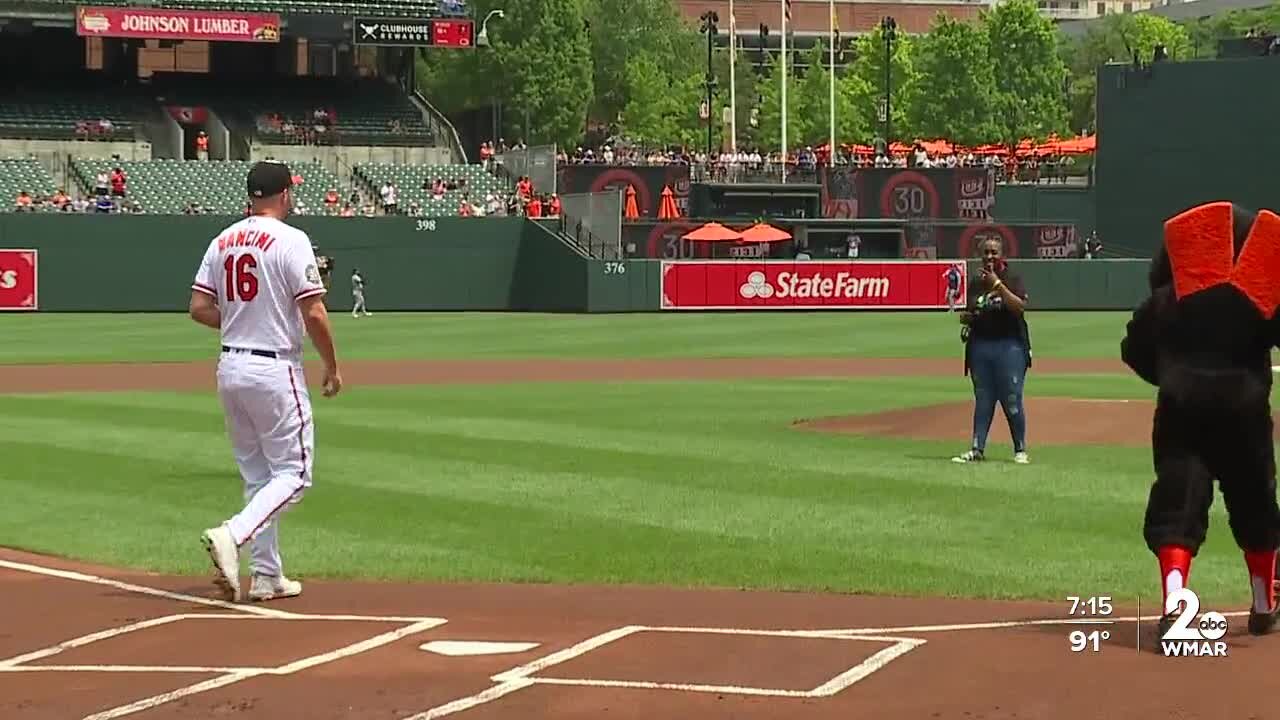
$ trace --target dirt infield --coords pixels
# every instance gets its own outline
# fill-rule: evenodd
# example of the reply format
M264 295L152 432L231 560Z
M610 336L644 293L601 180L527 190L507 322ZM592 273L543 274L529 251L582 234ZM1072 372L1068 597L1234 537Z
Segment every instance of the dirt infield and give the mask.
M0 634L0 717L45 720L131 718L269 718L426 720L451 716L468 719L701 717L705 718L1100 718L1175 717L1184 718L1270 717L1275 700L1262 690L1280 658L1280 637L1256 638L1243 634L1243 617L1231 614L1227 658L1163 658L1152 652L1153 622L1138 623L1132 608L1118 603L1110 625L1073 625L1066 604L955 601L810 594L614 587L479 584L413 585L309 582L303 597L266 605L231 605L214 599L206 580L128 573L0 549L0 588L6 619ZM459 642L526 642L514 648L465 645L465 650L503 650L495 654L458 655ZM1071 651L1071 631L1100 632L1097 647Z
M487 384L526 382L593 382L659 380L706 380L752 378L962 375L962 365L958 360L936 359L803 358L725 359L570 360L550 359L491 360L354 361L343 362L344 381L352 385ZM215 388L214 365L212 361L183 363L24 365L0 365L0 393L30 393L84 391L202 390ZM1105 374L1130 372L1119 361L1082 359L1078 360L1037 360L1035 372L1052 373ZM319 380L319 368L308 363L307 372L311 383Z
M1027 398L1025 404L1029 427L1028 445L1115 445L1146 448L1151 442L1150 432L1154 403L1146 401L1063 398ZM954 440L962 443L967 442L973 422L973 403L967 402L916 407L871 414L798 420L794 427L808 430L925 440ZM991 444L1010 444L1011 440L1005 418L998 406L989 437Z

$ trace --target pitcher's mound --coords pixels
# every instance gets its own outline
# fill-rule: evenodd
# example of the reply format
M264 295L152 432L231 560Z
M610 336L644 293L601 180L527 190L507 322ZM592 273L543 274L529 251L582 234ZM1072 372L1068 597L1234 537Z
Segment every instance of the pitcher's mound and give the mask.
M1031 446L1100 444L1141 447L1150 446L1154 403L1146 400L1116 400L1060 398L1027 398L1023 401L1028 421L1028 442ZM965 446L972 430L973 406L971 401L895 410L881 413L802 420L795 423L795 427L818 431L925 440L951 440ZM990 444L1011 444L1007 423L1001 408L997 406L989 437Z

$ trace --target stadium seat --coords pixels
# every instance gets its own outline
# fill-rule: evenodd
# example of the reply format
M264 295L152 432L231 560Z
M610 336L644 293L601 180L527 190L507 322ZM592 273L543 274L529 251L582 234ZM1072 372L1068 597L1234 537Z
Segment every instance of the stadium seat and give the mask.
M122 97L116 93L97 93L18 90L11 90L0 96L0 137L47 139L92 139L127 140L135 137L134 118L144 110L133 97ZM105 128L99 122L104 119L110 121L110 128Z
M146 213L182 213L193 202L205 211L221 214L241 214L247 201L245 179L251 163L244 161L195 161L164 159L145 161L118 161L95 159L75 159L72 165L77 178L86 192L91 191L96 175L118 166L126 173L128 198L138 202ZM291 165L292 170L303 178L303 182L296 192L297 202L309 213L318 213L322 207L324 192L332 187L341 189L343 185L335 174L317 163Z
M0 207L0 211L10 211L14 209L15 200L20 192L25 191L38 201L51 195L56 189L54 180L43 166L35 159L0 158Z
M415 200L420 204L424 216L457 216L464 193L472 202L482 202L488 193L504 195L512 190L506 181L486 171L483 166L476 164L426 165L410 165L367 163L354 167L356 178L367 184L375 199L382 185L388 181L394 182L398 190L398 203L402 212ZM465 185L455 190L447 191L442 200L434 199L429 185L437 179L465 181Z

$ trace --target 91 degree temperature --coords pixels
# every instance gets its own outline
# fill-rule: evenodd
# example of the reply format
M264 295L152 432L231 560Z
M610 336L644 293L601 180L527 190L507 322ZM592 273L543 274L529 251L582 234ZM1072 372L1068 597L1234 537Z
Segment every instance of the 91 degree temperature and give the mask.
M1069 639L1072 652L1080 652L1086 649L1096 652L1100 651L1101 647L1101 642L1109 639L1111 634L1109 631L1105 630L1100 631L1096 630L1088 632L1077 630L1069 633Z

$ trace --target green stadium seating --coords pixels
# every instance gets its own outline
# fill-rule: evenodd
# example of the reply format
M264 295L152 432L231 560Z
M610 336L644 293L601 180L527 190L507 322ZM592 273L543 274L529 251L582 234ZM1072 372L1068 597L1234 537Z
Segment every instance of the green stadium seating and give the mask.
M12 211L18 194L23 191L29 192L36 201L46 198L57 189L53 179L43 166L36 159L0 158L0 200L3 204L0 211Z
M134 119L144 108L134 98L115 93L100 93L15 90L0 95L0 137L46 139L71 139L76 138L118 140L129 140L135 137ZM98 123L103 118L111 121L112 127L110 131L101 130Z
M357 178L366 184L373 197L378 198L381 186L389 180L397 186L399 210L404 213L412 201L420 203L423 216L457 216L464 193L473 202L482 202L489 192L504 196L513 189L506 181L486 171L483 166L477 164L463 165L409 165L368 163L355 166L354 170ZM457 190L448 191L441 200L434 200L429 184L424 190L424 182L433 183L436 179L451 180L465 180L465 186Z
M120 166L127 176L127 197L139 203L144 212L155 214L178 214L193 202L208 211L221 214L242 214L247 200L245 181L251 163L244 161L198 161L163 159L144 161L121 161L94 159L77 159L72 161L74 172L85 191L91 191L97 174ZM295 193L299 202L311 213L319 213L323 206L324 192L331 187L341 189L345 186L335 174L317 163L290 165L294 173L303 177L303 183Z
M171 104L210 107L233 129L254 133L261 142L275 144L301 142L300 138L289 138L265 123L268 113L277 114L300 128L314 125L313 111L323 108L334 112L334 127L316 138L321 145L354 145L423 146L432 145L433 137L419 110L398 87L379 80L346 81L323 78L264 79L254 83L235 83L188 75L173 75L158 80L155 94ZM399 121L399 132L391 130L391 121Z

